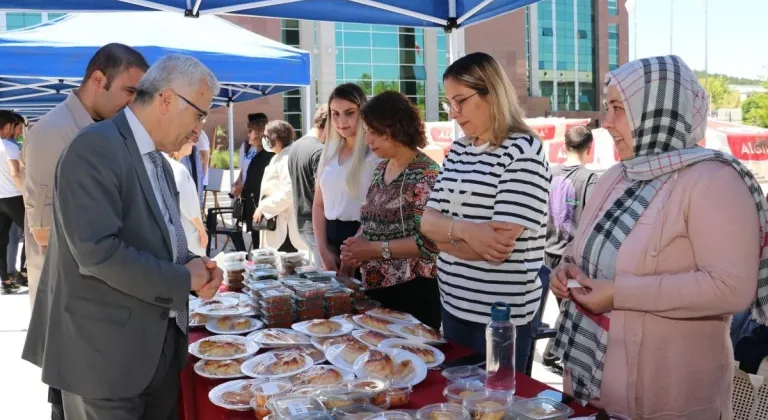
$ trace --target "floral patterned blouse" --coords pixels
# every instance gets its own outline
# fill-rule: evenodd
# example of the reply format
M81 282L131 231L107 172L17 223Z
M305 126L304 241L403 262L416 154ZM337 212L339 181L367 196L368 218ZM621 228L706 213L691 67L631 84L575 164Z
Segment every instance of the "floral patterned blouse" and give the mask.
M417 258L395 259L386 260L378 259L367 261L360 268L365 289L374 289L387 287L403 283L419 277L436 278L437 272L436 259L439 252L435 244L421 234L420 227L422 215L439 173L439 164L420 151L409 166L388 185L384 181L385 172L389 159L379 163L374 171L370 187L361 210L361 220L362 238L371 241L389 241L409 237L414 237L421 256Z

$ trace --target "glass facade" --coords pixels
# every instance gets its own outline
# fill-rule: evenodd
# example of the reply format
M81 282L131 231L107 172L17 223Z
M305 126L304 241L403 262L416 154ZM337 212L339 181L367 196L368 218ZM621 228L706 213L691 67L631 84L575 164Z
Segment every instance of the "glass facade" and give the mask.
M336 75L338 84L350 82L359 84L368 96L372 96L387 90L399 91L404 94L421 109L423 118L425 114L425 88L426 72L423 55L424 37L424 30L420 28L399 27L395 26L343 23L335 23Z
M607 2L608 12L610 16L617 16L619 15L618 10L618 0L607 0Z
M616 70L619 66L619 41L618 24L608 24L608 41L609 49L608 47L609 57L609 70Z
M437 72L436 72L438 80L438 104L442 103L445 99L445 94L442 79L444 73L448 65L447 37L445 32L438 30L436 38L437 52ZM448 115L442 108L442 106L438 106L438 113L439 121L449 121Z
M13 30L20 29L31 26L39 24L43 22L43 18L41 13L10 12L7 12L6 15L6 23L5 21L6 30Z
M294 127L297 139L303 135L302 99L301 89L296 89L283 94L283 99L284 119ZM300 39L299 20L282 19L281 22L281 42L287 45L298 48L300 47Z
M596 68L595 60L596 52L594 36L594 17L593 2L589 0L543 0L537 4L538 12L539 88L542 96L550 98L553 111L596 111L596 90L594 73Z

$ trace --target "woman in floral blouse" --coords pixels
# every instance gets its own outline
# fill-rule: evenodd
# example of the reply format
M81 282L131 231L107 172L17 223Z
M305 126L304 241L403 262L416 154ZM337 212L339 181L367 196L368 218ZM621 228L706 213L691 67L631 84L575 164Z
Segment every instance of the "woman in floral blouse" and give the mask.
M402 93L388 91L380 94L368 101L362 109L362 116L366 130L365 139L372 152L384 160L376 167L361 212L361 231L354 237L347 239L341 248L343 261L360 267L363 281L369 297L382 303L384 307L410 313L429 326L439 329L441 322L440 298L436 277L437 272L436 261L438 251L435 244L420 233L421 217L439 172L439 165L417 148L426 146L426 136L419 112Z

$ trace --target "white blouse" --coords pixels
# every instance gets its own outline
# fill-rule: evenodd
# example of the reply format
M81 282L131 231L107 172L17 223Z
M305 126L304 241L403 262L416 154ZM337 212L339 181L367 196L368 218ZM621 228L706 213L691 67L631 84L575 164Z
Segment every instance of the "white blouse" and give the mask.
M181 219L188 245L189 251L199 256L205 256L205 249L200 246L200 234L206 235L206 232L199 232L190 221L196 217L201 217L201 211L199 198L194 180L184 164L175 160L164 154L170 165L173 171L176 184L179 194L179 203Z
M329 220L354 221L359 221L362 206L372 179L373 172L380 159L370 152L364 162L360 177L360 181L358 195L354 196L347 191L346 181L351 165L351 158L347 159L343 164L339 164L337 156L329 160L319 178L319 184L322 191L325 217Z

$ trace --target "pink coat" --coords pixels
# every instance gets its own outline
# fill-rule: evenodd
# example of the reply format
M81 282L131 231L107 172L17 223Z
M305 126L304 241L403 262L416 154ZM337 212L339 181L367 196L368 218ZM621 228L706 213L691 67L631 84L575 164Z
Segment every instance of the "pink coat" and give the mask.
M731 419L732 364L733 352L729 337L731 315L747 308L755 297L759 259L759 224L754 201L741 177L730 167L718 162L703 162L677 172L656 195L620 249L616 266L614 309L610 315L609 341L600 398L594 405L638 419ZM604 174L597 183L586 207L574 242L567 252L581 260L570 252L581 249L598 216L622 193L627 185L618 164ZM565 392L570 392L570 381L566 371Z

